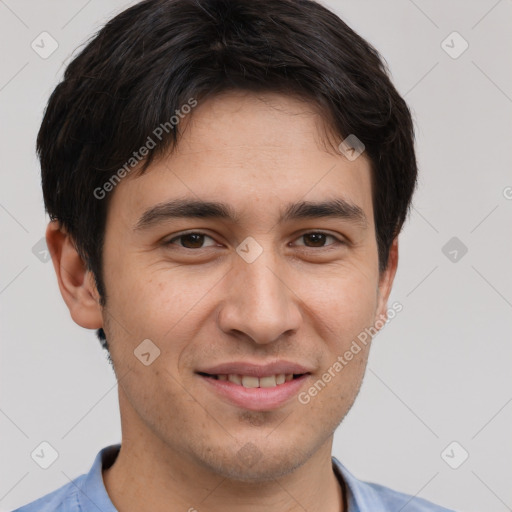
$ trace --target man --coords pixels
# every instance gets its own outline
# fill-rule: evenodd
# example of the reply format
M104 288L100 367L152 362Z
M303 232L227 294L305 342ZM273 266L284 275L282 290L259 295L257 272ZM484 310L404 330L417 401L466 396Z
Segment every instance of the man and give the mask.
M90 472L18 511L272 511L446 511L424 500L356 479L331 453L334 432L354 403L364 374L371 341L360 333L376 332L388 319L388 299L398 263L398 236L408 212L417 174L411 113L391 83L377 52L331 12L311 0L146 0L113 18L71 63L50 99L38 138L45 204L51 219L46 234L61 292L75 323L97 331L117 376L123 441L99 451Z

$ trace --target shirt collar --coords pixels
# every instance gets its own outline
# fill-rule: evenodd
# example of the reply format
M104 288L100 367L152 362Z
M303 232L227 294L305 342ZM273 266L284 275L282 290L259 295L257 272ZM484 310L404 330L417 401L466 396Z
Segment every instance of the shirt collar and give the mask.
M85 480L78 497L81 508L84 512L96 512L99 510L103 512L118 512L112 503L105 487L102 474L102 470L111 466L114 462L121 448L121 444L115 444L106 447L99 451Z

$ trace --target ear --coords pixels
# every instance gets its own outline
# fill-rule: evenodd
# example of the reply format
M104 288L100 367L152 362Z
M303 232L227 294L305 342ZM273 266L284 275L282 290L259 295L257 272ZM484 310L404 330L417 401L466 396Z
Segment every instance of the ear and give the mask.
M86 265L76 250L72 240L58 221L52 221L47 225L46 236L47 245L51 255L61 294L70 311L72 319L79 325L88 329L97 329L103 326L102 309L99 303L99 296L92 272L86 269Z
M378 320L387 321L387 304L397 269L398 261L398 237L395 237L390 248L387 267L381 274L379 278L379 283L377 292L378 304L375 319L375 324Z

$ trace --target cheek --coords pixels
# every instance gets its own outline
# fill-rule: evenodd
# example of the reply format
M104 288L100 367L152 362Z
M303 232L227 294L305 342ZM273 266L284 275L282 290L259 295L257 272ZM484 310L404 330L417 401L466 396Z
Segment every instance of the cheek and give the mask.
M315 275L303 273L296 289L297 295L301 298L303 306L308 313L310 322L316 322L318 329L322 328L325 340L330 340L331 347L340 350L365 328L372 324L377 305L377 283L374 277L352 266L347 266L343 268L336 268L328 272L316 273Z
M118 340L120 347L119 352L112 350L113 356L118 366L135 371L134 378L145 379L154 383L159 380L161 389L152 389L157 394L165 387L169 393L180 391L171 375L178 376L188 355L198 351L193 341L205 338L200 329L212 328L210 318L220 297L215 285L225 272L208 271L184 272L179 267L172 269L155 267L142 270L127 272L125 277L117 276L117 283L112 282L115 292L111 297L107 310L116 320L114 342ZM134 356L134 351L147 338L155 345L158 358L148 369L156 366L160 368L160 374L144 373L144 368ZM180 396L172 397L177 400Z
M311 418L311 425L312 429L320 416L324 419L324 426L330 430L334 431L353 405L359 391L365 371L368 353L368 349L366 348L343 365L338 361L340 366L336 366L331 362L322 374L300 393L299 400L303 407L308 408L308 413L304 418Z

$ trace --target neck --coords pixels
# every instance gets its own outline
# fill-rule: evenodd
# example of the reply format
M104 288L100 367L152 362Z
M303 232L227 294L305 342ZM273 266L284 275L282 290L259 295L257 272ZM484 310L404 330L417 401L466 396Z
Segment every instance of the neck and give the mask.
M132 438L123 438L122 447L114 464L103 472L104 485L114 505L120 512L132 512L149 509L153 512L191 512L205 510L212 512L223 512L235 509L239 512L303 512L338 511L347 512L343 504L344 498L340 484L332 468L331 454L332 436L304 464L280 478L263 482L247 482L227 479L210 471L205 467L183 454L174 452L167 446L159 446L146 441L136 441Z

